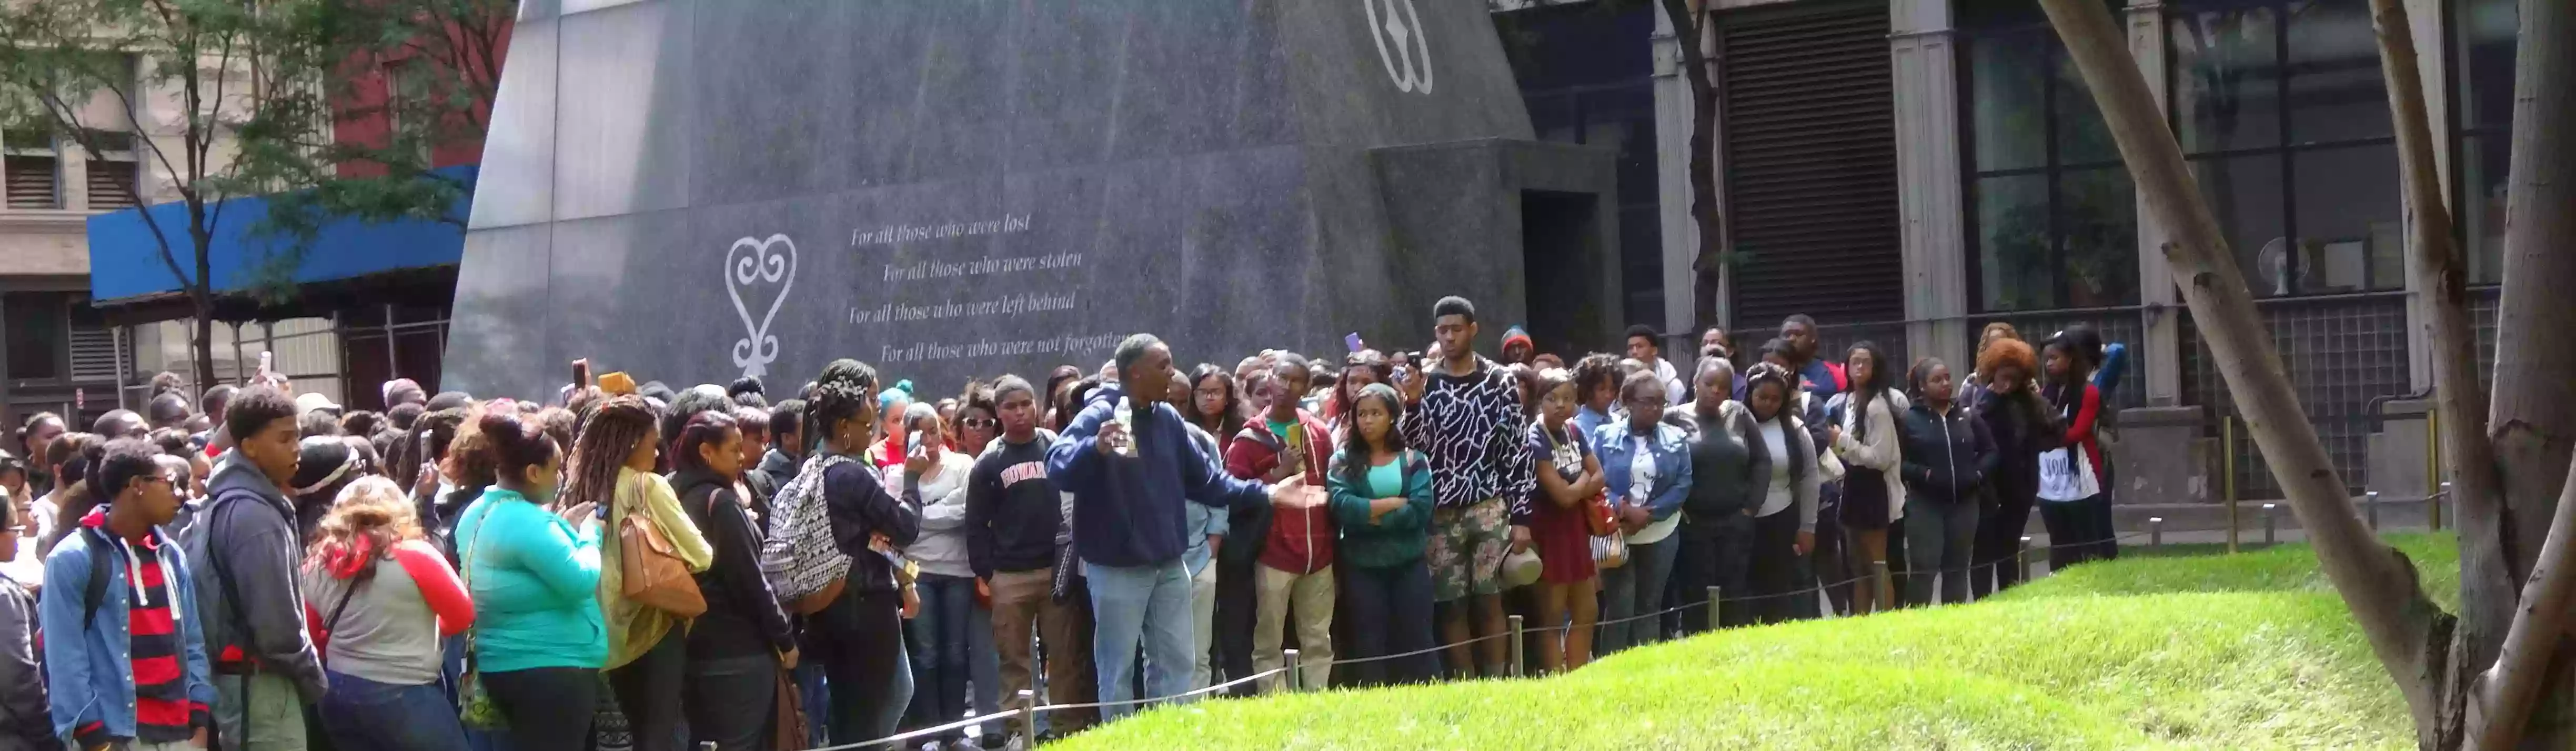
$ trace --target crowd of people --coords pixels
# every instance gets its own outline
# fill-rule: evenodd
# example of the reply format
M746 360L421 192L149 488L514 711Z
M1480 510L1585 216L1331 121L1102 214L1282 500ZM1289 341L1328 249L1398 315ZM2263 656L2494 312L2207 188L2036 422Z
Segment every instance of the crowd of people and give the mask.
M195 395L166 373L143 412L110 411L79 432L51 412L26 418L0 471L0 749L108 749L783 749L854 743L1000 713L1023 690L1049 705L1036 739L999 720L925 741L936 748L1018 748L1222 684L1233 694L1507 675L1507 616L1523 617L1528 663L1543 673L1577 669L1599 655L1714 628L1966 601L2018 583L2017 541L2036 507L2049 532L2052 568L2114 556L2101 396L2119 376L2120 349L2076 328L2031 347L2008 325L1989 326L1965 374L1936 357L1901 365L1867 342L1825 357L1814 321L1792 316L1771 341L1740 350L1722 328L1701 332L1695 358L1677 367L1653 329L1629 330L1624 351L1564 359L1509 328L1494 359L1476 351L1482 327L1471 302L1448 297L1433 308L1428 348L1381 353L1356 338L1332 361L1280 350L1188 369L1153 335L1130 336L1097 372L1062 365L1037 380L1001 374L944 397L840 359L777 402L757 379L676 389L576 364L574 381L546 400L429 392L407 379L383 384L384 412L348 411L269 374Z

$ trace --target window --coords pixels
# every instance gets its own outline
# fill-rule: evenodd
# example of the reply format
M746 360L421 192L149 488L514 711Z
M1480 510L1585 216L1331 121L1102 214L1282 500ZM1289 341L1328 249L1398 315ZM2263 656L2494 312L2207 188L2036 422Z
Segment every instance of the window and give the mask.
M2179 139L2254 293L2263 297L2395 290L2404 284L2403 210L2386 96L2367 0L2192 0L2169 17L2172 121Z
M2456 0L2449 6L2452 12L2454 104L2450 109L2455 120L2453 165L2456 170L2454 212L2469 267L2470 284L2500 284L2509 158L2518 13L2515 0Z
M22 292L0 295L0 326L7 329L7 377L12 380L56 380L63 377L69 344L70 300L66 293Z
M2137 229L2134 188L2096 107L2059 39L2030 0L1964 3L1961 8L1961 86L1965 94L1965 161L1970 167L1967 208L1972 258L1971 291L1981 312L2112 306L2137 303Z
M99 151L93 154L84 149L83 153L88 157L86 184L87 197L90 209L103 211L135 207L141 190L133 133L127 132L93 130L91 134L91 141Z
M64 207L59 189L61 163L50 132L34 127L0 128L0 182L5 184L5 209L59 209Z

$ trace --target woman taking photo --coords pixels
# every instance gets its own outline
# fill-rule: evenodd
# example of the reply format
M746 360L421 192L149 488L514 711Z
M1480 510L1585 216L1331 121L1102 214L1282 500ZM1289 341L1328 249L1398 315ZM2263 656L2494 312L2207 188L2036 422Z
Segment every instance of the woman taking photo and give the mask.
M1985 423L1954 402L1955 385L1950 369L1938 358L1925 358L1909 371L1908 386L1917 398L1903 421L1903 473L1908 507L1905 537L1909 565L1905 593L1905 604L1916 607L1934 604L1936 575L1941 603L1967 602L1969 574L1967 570L1978 523L1978 500L1986 478L1995 470L1999 458Z
M809 633L821 651L830 688L829 728L834 744L853 743L893 735L915 689L902 639L903 588L898 585L896 563L877 548L911 546L920 534L918 481L935 466L926 455L905 457L905 497L894 496L864 459L878 415L875 401L880 379L873 369L857 360L841 359L828 364L818 376L808 406L809 434L820 438L823 454L819 486L829 515L836 548L850 558L843 590L808 621Z
M1684 430L1661 421L1668 401L1665 382L1650 369L1630 374L1619 388L1619 401L1627 408L1623 416L1601 426L1590 436L1619 525L1627 537L1628 563L1602 573L1603 598L1600 649L1605 654L1660 640L1661 618L1646 618L1624 623L1616 622L1633 615L1662 609L1663 595L1680 544L1670 538L1680 523L1679 511L1692 486L1690 447Z
M695 578L708 609L690 623L685 639L684 702L692 747L712 743L720 751L753 751L767 747L764 731L771 720L778 670L793 668L798 657L792 628L759 570L759 532L747 512L739 481L743 468L740 444L744 441L737 421L722 412L702 412L685 423L674 446L672 485L678 490L680 507L713 547L713 564Z
M1832 447L1846 467L1839 520L1849 535L1853 567L1859 568L1850 602L1853 616L1894 608L1894 588L1888 574L1887 537L1890 525L1904 514L1905 488L1900 476L1902 436L1895 417L1903 411L1903 397L1891 392L1894 376L1879 348L1866 341L1849 349L1846 364L1850 391Z
M2019 584L2025 569L2018 559L2019 542L2034 506L2039 486L2038 455L2061 444L2062 430L2038 397L2031 378L2040 371L2030 345L2012 337L1991 341L1980 353L1977 370L1987 376L1987 389L1972 409L1996 445L1997 463L1986 484L1993 501L1980 517L1971 559L1972 595L1977 599Z
M1329 506L1342 535L1335 555L1348 589L1349 660L1369 660L1352 665L1359 686L1424 682L1436 677L1440 664L1432 653L1432 583L1424 559L1433 495L1428 459L1406 447L1395 426L1401 416L1403 399L1390 385L1371 384L1361 390L1351 416L1350 436L1328 463ZM1384 661L1367 659L1411 652L1423 653Z
M977 630L990 634L990 614L977 604L977 583L969 558L965 518L968 481L975 463L972 457L947 449L944 426L932 406L916 403L908 408L896 433L905 439L908 454L928 460L928 467L913 479L921 502L918 539L901 548L903 555L920 566L917 584L921 605L918 615L903 623L916 690L910 705L910 723L917 728L946 724L965 717L971 666L978 660L995 663L990 675L998 674L998 660L989 648L976 654L971 636ZM993 680L975 681L977 714L988 717L998 711ZM910 468L889 473L886 483L903 483ZM962 730L940 739L946 744L961 741ZM999 738L1001 727L987 726L986 734Z
M1794 375L1775 364L1757 364L1747 375L1747 408L1757 424L1762 443L1759 450L1769 453L1770 469L1760 506L1756 509L1748 579L1755 598L1751 605L1755 619L1762 623L1778 623L1798 617L1813 605L1799 601L1799 559L1814 549L1819 484L1817 470L1819 454L1803 420L1791 408Z
M1746 576L1754 525L1753 514L1761 505L1770 475L1770 453L1763 449L1761 430L1743 404L1730 400L1736 375L1733 365L1721 356L1702 357L1693 374L1693 400L1690 404L1692 484L1685 505L1675 571L1685 602L1703 597L1708 587L1719 587L1721 597L1740 597L1748 593ZM1684 630L1694 634L1717 625L1735 626L1745 622L1743 607L1725 608L1719 624L1711 624L1705 607L1683 611Z
M318 526L300 577L309 603L324 616L317 631L329 673L329 686L317 713L334 744L340 748L397 751L437 751L466 747L467 739L441 682L442 638L463 632L474 621L474 605L441 552L423 540L410 499L391 480L370 475L343 488Z
M457 521L457 544L465 563L465 579L476 612L470 638L473 666L493 705L506 720L508 748L514 751L545 751L582 747L598 704L598 675L608 653L607 635L597 594L601 568L598 526L591 503L575 504L558 515L545 509L555 498L562 465L561 452L536 421L524 421L511 409L479 414L471 449L496 468L496 481Z
M1539 631L1539 662L1544 671L1572 670L1589 663L1598 611L1598 582L1588 518L1601 499L1607 484L1587 436L1576 429L1572 421L1580 402L1571 373L1561 368L1541 369L1535 389L1542 410L1529 432L1529 451L1534 460L1538 491L1532 499L1514 505L1515 546L1535 547L1542 562L1542 575L1534 589L1539 626L1546 629L1570 625L1562 634L1562 645L1554 632Z
M672 551L692 573L705 571L713 560L713 551L683 509L669 482L653 472L660 459L658 417L640 396L617 396L600 403L577 437L564 494L567 503L591 506L607 504L606 523L620 524L638 512L670 542ZM623 556L650 552L624 550L618 534L607 534L601 542L603 564L598 590L609 648L605 669L618 706L631 725L636 751L667 751L678 748L686 654L682 621L696 613L674 614L627 598Z

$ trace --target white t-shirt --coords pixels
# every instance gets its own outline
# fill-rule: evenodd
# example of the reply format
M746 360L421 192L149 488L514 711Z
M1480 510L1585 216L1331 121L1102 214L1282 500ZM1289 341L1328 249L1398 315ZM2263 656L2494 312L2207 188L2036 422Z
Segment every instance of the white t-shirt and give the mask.
M1777 420L1760 422L1760 431L1771 460L1771 474L1764 499L1756 514L1759 517L1767 517L1787 509L1794 504L1795 498L1792 483L1788 437Z
M1629 487L1629 502L1642 507L1650 504L1657 475L1651 436L1639 436L1629 434L1633 452L1630 467L1632 481ZM1677 529L1684 515L1677 512L1663 520L1651 522L1627 539L1631 544L1650 544L1662 541Z

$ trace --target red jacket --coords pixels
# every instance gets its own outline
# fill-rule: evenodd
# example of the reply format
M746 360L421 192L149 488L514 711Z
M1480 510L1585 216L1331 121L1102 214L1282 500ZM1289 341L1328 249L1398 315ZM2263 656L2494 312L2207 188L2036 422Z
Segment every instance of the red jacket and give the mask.
M1321 506L1296 510L1274 508L1259 560L1268 567L1295 574L1312 573L1331 565L1335 531L1327 507ZM1279 457L1286 447L1286 438L1271 433L1267 414L1254 417L1226 450L1226 468L1230 474L1243 479L1262 479L1282 463ZM1307 437L1306 475L1319 484L1332 456L1332 432L1319 417L1300 409L1297 415Z

